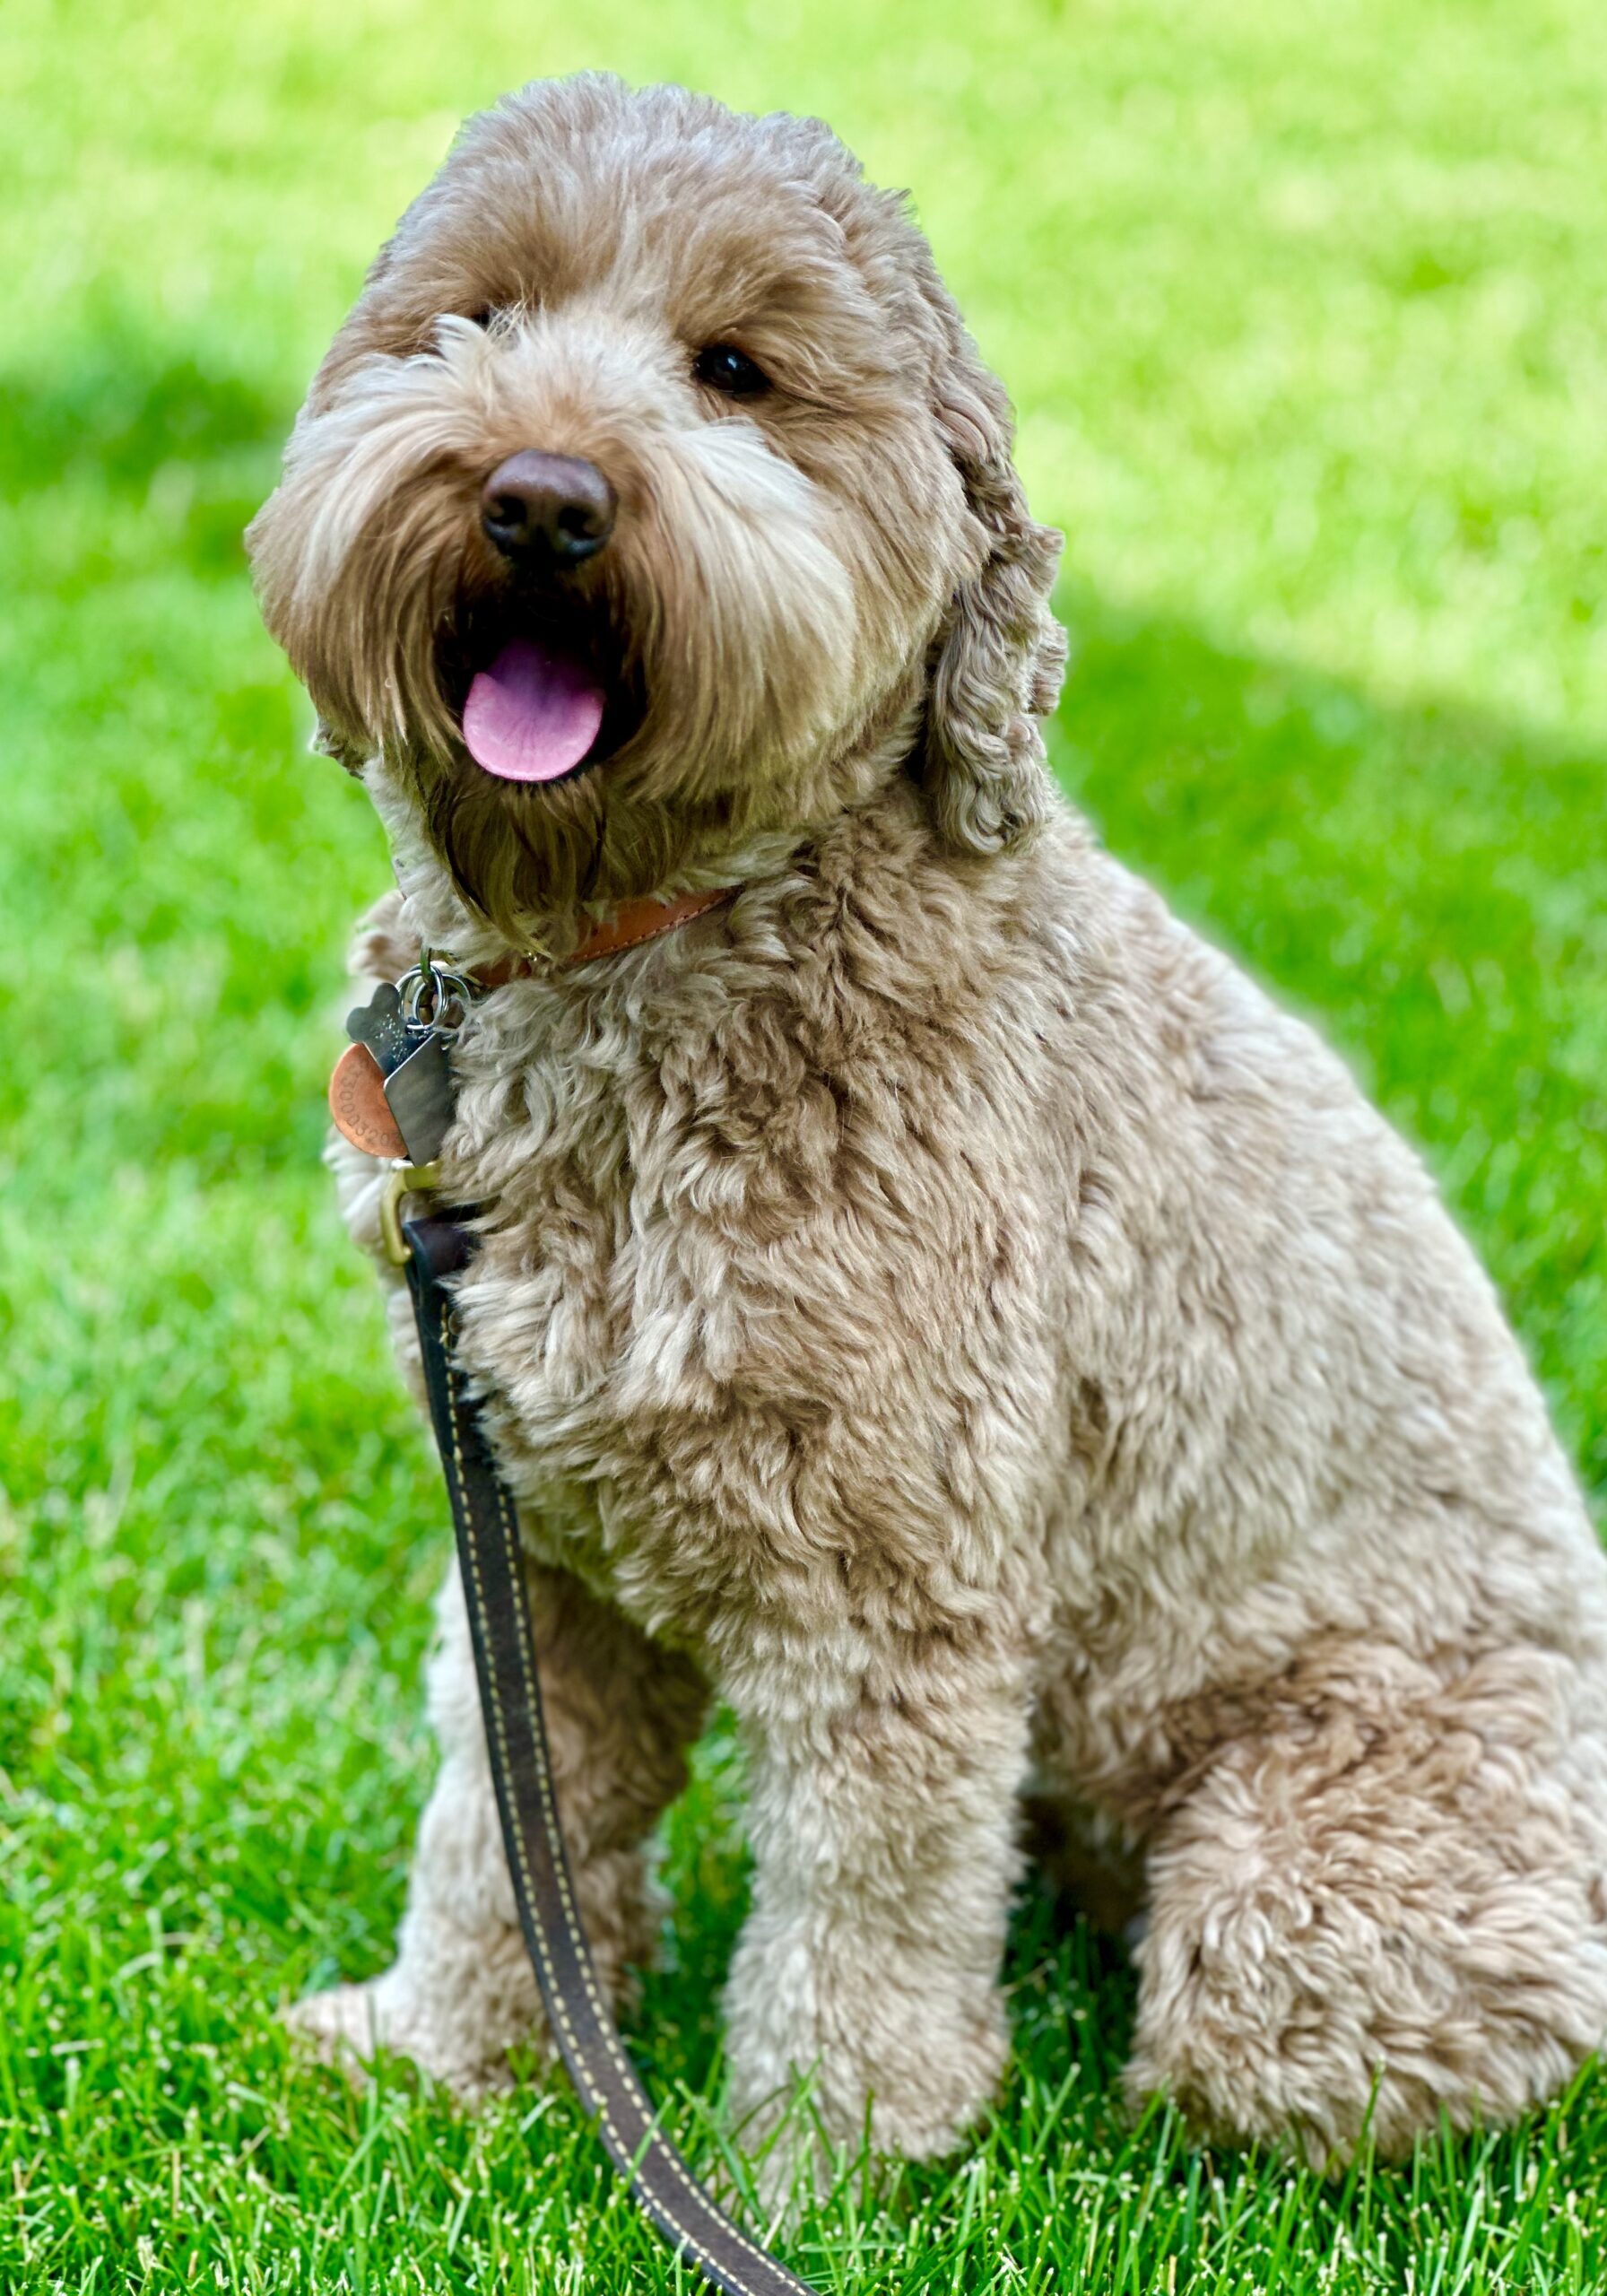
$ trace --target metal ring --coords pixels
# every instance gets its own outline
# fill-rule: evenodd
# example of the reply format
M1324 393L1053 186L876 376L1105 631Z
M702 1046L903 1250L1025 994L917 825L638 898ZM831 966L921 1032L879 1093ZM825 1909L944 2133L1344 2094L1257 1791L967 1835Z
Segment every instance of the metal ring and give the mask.
M467 1018L473 1001L474 989L467 978L449 964L438 964L430 950L423 949L419 962L396 983L405 1022L412 1028L430 1027L445 1035L455 1034ZM448 1007L455 1003L458 1008L456 1019L447 1018ZM425 1011L425 996L430 998L429 1011Z

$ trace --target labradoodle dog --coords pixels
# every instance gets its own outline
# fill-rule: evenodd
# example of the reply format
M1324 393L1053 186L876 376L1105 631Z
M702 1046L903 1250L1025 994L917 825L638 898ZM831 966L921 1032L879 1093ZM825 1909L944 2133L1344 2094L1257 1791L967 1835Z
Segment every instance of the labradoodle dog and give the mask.
M1132 2091L1168 2090L1203 2128L1341 2159L1368 2121L1384 2145L1540 2100L1607 2035L1607 1568L1519 1347L1425 1173L1329 1052L1103 853L1047 778L1038 722L1055 703L1064 646L1047 604L1060 537L1032 521L1011 462L1011 418L899 198L875 190L821 125L588 77L528 87L473 122L384 249L317 375L251 544L265 617L316 700L323 745L363 777L392 839L399 888L365 923L359 970L395 978L425 944L482 969L525 952L464 1032L445 1185L486 1209L484 1248L461 1286L462 1345L520 1504L563 1803L588 1929L611 1986L649 1950L656 1918L643 1853L714 1695L735 1710L748 1751L754 1893L726 1998L734 2110L762 2131L795 2073L810 2073L827 2131L919 2156L948 2148L990 2099L1007 2048L1000 1958L1031 1803L1057 1811L1063 1841L1132 1875L1143 1908ZM447 1584L430 1703L442 1750L394 1967L295 2013L328 2051L387 2044L473 2093L541 2026L499 1839L461 1604ZM734 888L677 929L574 961L622 901ZM371 1245L380 1167L334 1153L350 1223Z

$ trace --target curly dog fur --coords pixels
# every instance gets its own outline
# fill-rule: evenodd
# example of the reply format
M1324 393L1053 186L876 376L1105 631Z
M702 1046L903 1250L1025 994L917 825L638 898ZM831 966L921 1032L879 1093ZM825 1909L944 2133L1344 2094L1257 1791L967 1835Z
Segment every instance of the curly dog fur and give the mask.
M923 2156L950 2146L988 2100L1006 2049L999 1962L1029 1800L1143 1898L1134 2092L1169 2090L1204 2128L1342 2159L1368 2122L1390 2150L1437 2120L1509 2115L1547 2093L1607 2034L1607 1569L1496 1298L1421 1170L1328 1051L1108 857L1051 787L1037 721L1055 704L1064 645L1047 606L1059 538L1031 521L1012 465L1010 418L899 200L873 189L823 126L596 78L529 87L474 122L381 255L317 378L252 544L265 615L317 700L326 744L364 776L391 834L400 888L366 922L358 970L393 978L425 943L481 963L517 947L552 960L488 996L463 1040L447 1186L487 1207L483 1251L461 1287L462 1341L521 1507L566 1818L599 1962L616 1989L653 1942L644 1848L715 1692L736 1711L749 1748L755 1892L726 1999L734 2108L762 2131L795 2071L811 2070L828 2133ZM469 2092L504 2076L507 2046L541 2035L493 1812L460 1601L448 1582L430 1701L443 1751L394 1968L297 2012L329 2049L387 2041ZM467 755L458 712L479 631L529 611L481 529L480 488L503 457L534 447L604 470L620 505L609 545L566 576L565 609L592 615L633 709L603 761L543 787L498 779ZM569 971L558 961L621 898L738 883L730 906L638 949ZM334 1156L352 1230L373 1244L378 1168L342 1146ZM769 387L723 397L695 362L706 344L737 344Z

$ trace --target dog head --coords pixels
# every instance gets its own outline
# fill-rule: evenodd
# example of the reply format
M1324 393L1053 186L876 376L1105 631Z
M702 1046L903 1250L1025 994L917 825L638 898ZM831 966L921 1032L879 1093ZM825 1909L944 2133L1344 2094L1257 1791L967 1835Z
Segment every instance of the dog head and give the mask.
M265 616L317 706L325 745L353 768L378 755L466 900L515 939L563 908L705 880L758 838L820 822L903 769L921 778L941 834L966 851L998 852L1029 837L1048 798L1037 718L1053 708L1064 648L1046 605L1060 537L1031 523L1010 459L1011 416L899 199L867 187L852 158L819 122L739 117L687 92L589 77L532 85L474 120L380 255L315 379L288 448L282 483L248 536Z

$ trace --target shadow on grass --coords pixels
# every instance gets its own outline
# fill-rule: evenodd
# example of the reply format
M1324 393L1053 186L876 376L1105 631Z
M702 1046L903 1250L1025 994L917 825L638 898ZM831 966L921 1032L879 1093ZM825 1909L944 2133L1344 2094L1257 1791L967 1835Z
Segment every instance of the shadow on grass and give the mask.
M131 316L119 313L62 351L48 367L0 372L0 484L13 495L88 474L116 488L138 491L168 462L204 463L247 448L276 448L287 427L287 409L247 378L229 370L206 345L169 343L141 326Z
M271 484L291 409L231 367L215 345L166 342L120 309L63 348L48 366L0 371L0 496L18 501L57 487L124 502L145 501L152 511L152 532L164 555L176 554L196 576L228 576L242 564L240 537L244 525Z
M1113 848L1339 1046L1385 1111L1420 1147L1504 1292L1598 1499L1607 1494L1607 856L1598 829L1607 783L1607 750L1507 725L1450 706L1388 707L1331 676L1228 648L1177 620L1120 609L1071 588L1061 604L1074 633L1074 665L1050 740L1056 770Z

